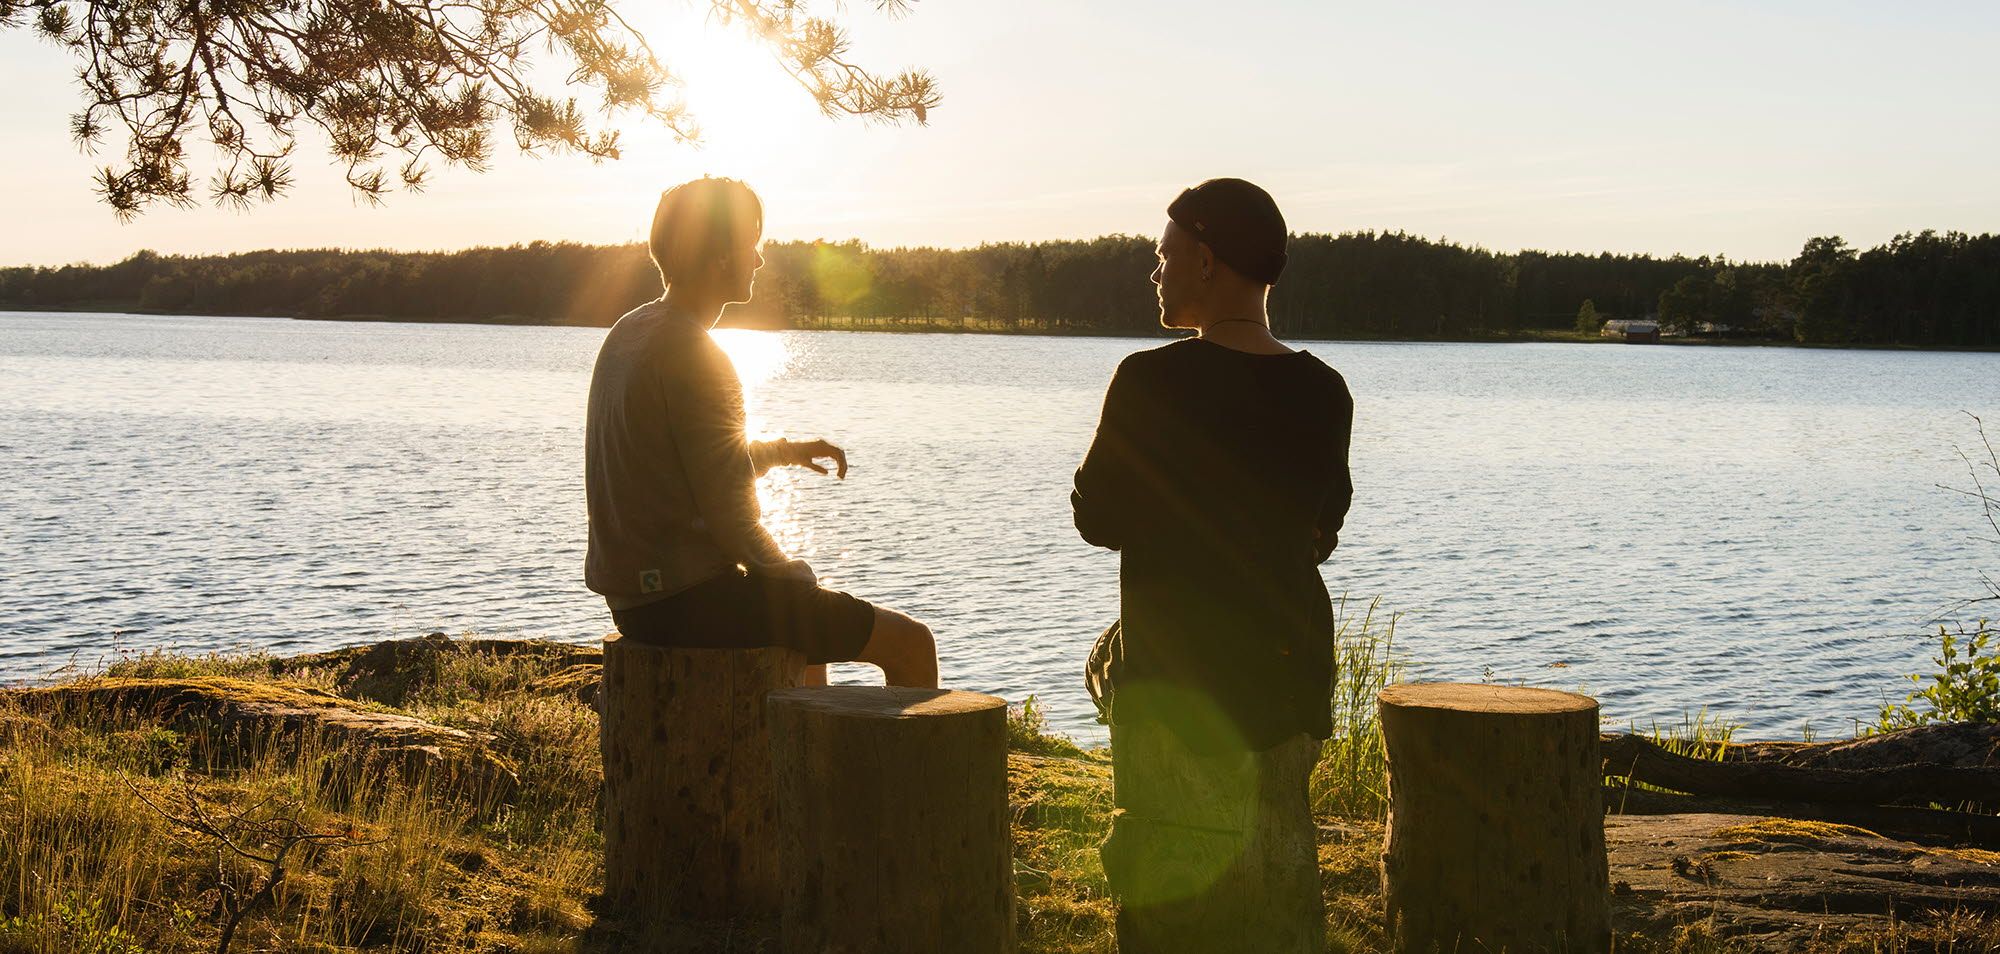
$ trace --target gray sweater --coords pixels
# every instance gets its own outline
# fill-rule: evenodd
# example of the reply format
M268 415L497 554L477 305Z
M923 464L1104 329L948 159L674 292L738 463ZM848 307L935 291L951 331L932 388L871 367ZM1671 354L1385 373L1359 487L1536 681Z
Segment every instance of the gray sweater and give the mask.
M775 445L746 440L742 387L732 364L701 323L655 300L624 315L609 331L597 357L588 398L585 469L589 531L585 584L617 611L651 603L742 566L752 571L810 578L810 569L786 556L761 524L754 480L770 465Z

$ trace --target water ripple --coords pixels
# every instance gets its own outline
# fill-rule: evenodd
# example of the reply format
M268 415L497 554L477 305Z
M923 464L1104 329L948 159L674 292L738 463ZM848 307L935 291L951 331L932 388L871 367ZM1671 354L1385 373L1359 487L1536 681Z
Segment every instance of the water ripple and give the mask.
M1908 687L1899 675L1927 666L1924 621L1976 585L2000 554L1962 546L1978 514L1936 487L1963 475L1952 446L1974 438L1960 411L2000 413L2000 356L1753 349L1336 344L1313 348L1346 374L1357 397L1356 510L1325 573L1330 589L1404 614L1396 637L1421 678L1478 679L1592 691L1612 724L1670 722L1703 707L1772 737L1845 728ZM0 680L33 680L144 648L302 651L437 630L592 641L611 629L603 604L582 589L581 409L600 330L426 325L347 326L275 320L0 314ZM787 472L764 486L773 532L835 585L926 619L939 634L944 675L955 685L1041 700L1054 724L1089 741L1103 738L1080 682L1083 652L1117 611L1116 558L1075 538L1065 497L1116 361L1147 341L798 333L769 338L729 332L757 344L738 353L783 359L747 375L754 426L841 442L854 464L846 483Z

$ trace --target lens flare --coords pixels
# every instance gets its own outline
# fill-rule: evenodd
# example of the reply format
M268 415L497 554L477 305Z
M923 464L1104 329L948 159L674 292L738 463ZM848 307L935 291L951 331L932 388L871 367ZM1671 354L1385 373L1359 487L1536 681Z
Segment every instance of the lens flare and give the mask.
M766 384L785 372L793 358L784 334L774 332L739 329L717 329L710 332L713 339L730 359L742 383L746 413L745 431L750 440L758 440L775 436L759 413ZM800 520L796 508L801 473L795 468L775 468L758 481L757 492L764 526L788 554L809 559L813 552L811 528Z
M754 404L757 391L767 382L788 368L791 357L782 334L773 332L742 329L717 329L711 332L712 338L731 360L744 388L746 404Z

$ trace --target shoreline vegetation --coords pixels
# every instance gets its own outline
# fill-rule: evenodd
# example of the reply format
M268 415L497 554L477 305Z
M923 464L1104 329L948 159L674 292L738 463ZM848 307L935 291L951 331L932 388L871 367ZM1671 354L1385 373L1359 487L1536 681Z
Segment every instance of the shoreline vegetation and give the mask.
M1492 251L1395 232L1293 235L1290 266L1269 300L1274 331L1299 340L1396 341L1584 341L1614 318L1657 320L1671 341L1940 349L2000 349L2000 236L1925 231L1861 251L1834 237L1815 237L1789 262L1737 262L1715 257ZM164 256L145 250L114 264L0 269L0 310L107 312L602 327L659 292L658 277L643 246L537 243L451 252L272 250L213 256ZM1153 239L1116 234L1089 240L989 244L967 249L874 248L855 241L767 242L755 300L729 310L724 327L1143 336L1161 336L1152 285Z
M602 653L594 646L432 635L301 656L137 654L55 685L0 690L0 856L0 954L215 952L228 931L238 951L465 951L477 954L604 954L625 949L622 927L595 914L603 845L595 822L601 777L594 698ZM1618 951L2000 951L2000 853L1905 843L1851 825L1731 814L1611 815L1608 820ZM1009 713L1009 768L1020 950L1053 954L1111 954L1113 912L1096 852L1111 813L1109 754L1049 733L1032 698ZM1373 697L1403 673L1392 651L1394 622L1375 615L1347 612L1336 636L1340 678L1331 702L1335 727L1311 779L1330 952L1387 952L1379 917L1385 771ZM1707 759L1751 748L1705 715L1653 737L1662 748ZM738 926L733 949L754 949L771 925ZM1840 892L1882 901L1827 909ZM1651 789L1625 781L1620 803ZM687 950L722 950L697 939Z
M1140 330L1080 327L1050 328L973 320L830 317L787 323L738 318L726 312L717 327L724 330L783 331L819 331L848 333L1023 336L1044 337L1111 338L1166 341L1184 336L1160 327ZM593 327L543 321L517 315L445 319L362 314L320 316L200 311L174 312L142 309L115 302L94 302L84 306L64 308L0 308L27 314L125 314L149 317L265 318L348 324L445 324L496 327ZM1325 337L1308 334L1284 335L1285 340L1307 344L1626 344L1617 338L1560 329L1525 329L1512 332L1470 332L1446 337L1361 335ZM2000 352L2000 345L1938 345L1843 343L1812 343L1748 334L1667 334L1648 346L1982 353Z

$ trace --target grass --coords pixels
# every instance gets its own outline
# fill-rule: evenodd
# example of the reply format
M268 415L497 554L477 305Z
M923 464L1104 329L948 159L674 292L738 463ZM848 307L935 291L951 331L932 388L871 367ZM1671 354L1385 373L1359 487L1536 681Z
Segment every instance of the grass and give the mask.
M1022 950L1063 954L1108 954L1116 949L1112 929L1116 909L1108 895L1096 849L1108 830L1112 805L1108 752L1080 749L1068 739L1050 736L1032 699L1010 712L1010 784L1015 812L1016 881L1022 921ZM1328 902L1327 938L1329 951L1375 952L1389 949L1380 925L1380 857L1383 818L1386 813L1385 764L1374 696L1402 676L1403 668L1392 653L1395 618L1379 614L1376 602L1357 608L1340 602L1335 635L1336 687L1330 703L1334 734L1324 743L1310 783L1310 796L1325 836L1319 849L1323 888Z
M1335 682L1331 699L1332 734L1324 744L1312 777L1310 792L1315 814L1381 819L1387 811L1386 760L1375 698L1386 685L1400 681L1405 669L1392 653L1396 617L1378 618L1379 600L1371 602L1356 615L1345 598L1337 605L1335 641Z
M0 693L0 954L170 954L215 950L221 896L249 894L271 871L182 823L196 816L221 822L253 854L271 850L271 833L293 824L322 838L300 845L270 900L243 918L234 951L604 954L619 947L595 932L591 904L602 880L596 797L601 784L596 714L579 696L592 675L590 651L539 644L452 643L434 638L308 657L136 655L93 677L104 687L176 678L253 694L329 697L475 732L519 774L506 798L394 772L359 771L356 744L307 733L227 759L204 756L224 745L200 725L179 732L132 713L36 713ZM1052 733L1032 697L1009 713L1009 776L1021 951L1031 954L1112 954L1116 911L1096 852L1113 812L1109 755ZM1335 727L1311 779L1330 952L1383 952L1379 865L1387 794L1374 695L1403 672L1393 652L1395 619L1343 602L1336 636L1337 684L1330 706ZM1978 915L1955 914L1898 923L1881 937L1827 939L1826 952L1988 951L2000 931ZM1620 951L1739 951L1715 924L1695 922L1666 937L1620 938ZM1701 712L1653 734L1675 751L1719 754L1734 728ZM1745 834L1746 846L1784 834L1767 826Z
M1646 734L1657 745L1669 752L1687 757L1715 761L1723 760L1739 726L1712 714L1704 707L1691 712L1684 712L1680 723L1662 727L1658 722L1653 723ZM1636 724L1631 731L1638 732Z
M1790 842L1815 843L1838 837L1875 837L1875 833L1855 826L1820 821L1779 818L1765 818L1752 822L1718 829L1712 835L1720 839L1759 843L1779 843Z
M597 748L594 713L576 701L503 694L428 713L490 731L524 768L516 796L505 805L393 773L344 771L362 752L302 735L233 765L187 759L186 753L210 747L211 741L156 726L106 730L77 719L40 720L0 702L0 723L16 725L0 755L0 918L0 954L64 951L213 951L219 930L210 914L226 890L242 891L267 869L168 819L167 812L226 820L253 834L242 847L255 854L270 850L254 831L261 822L294 821L312 831L345 834L298 850L269 904L245 920L232 950L383 951L567 949L588 921L583 904L597 890L600 846L595 830ZM292 684L263 660L153 656L116 664L105 679L179 678ZM306 685L331 685L325 676L307 676ZM133 717L106 721L111 725L141 723Z
M1032 755L1077 758L1084 757L1085 751L1069 738L1048 728L1045 716L1034 695L1030 695L1020 704L1009 708L1007 720L1008 751Z
M1018 926L1022 950L1070 954L1108 954L1116 949L1112 934L1116 908L1109 897L1097 847L1108 829L1112 808L1109 757L1098 751L1074 758L1016 754L1009 758L1009 782L1013 819Z
M258 881L259 865L229 856L148 806L198 806L210 816L254 823L291 818L314 830L353 834L300 853L269 907L244 919L236 950L589 952L590 900L601 880L595 797L601 780L595 713L554 677L575 674L572 654L448 649L416 640L393 652L373 650L290 659L148 653L122 659L92 679L107 687L171 678L276 698L302 688L480 733L520 774L511 798L498 805L388 775L366 774L354 789L335 768L359 756L321 739L304 737L236 764L189 756L217 743L150 724L136 713L50 719L12 707L0 710L0 829L20 836L0 839L0 953L212 950L219 930L210 915L225 882L242 889ZM1115 911L1097 855L1112 809L1108 755L1052 733L1032 698L1009 714L1010 768L1023 951L1111 952ZM1379 798L1379 789L1356 784L1370 736L1356 703L1335 710L1358 734L1328 749L1344 757L1315 776L1315 787L1330 799ZM1363 892L1341 915L1359 925L1371 907L1373 848L1364 839L1346 841L1338 882ZM1365 614L1350 624L1358 644L1344 658L1368 659L1388 648Z

